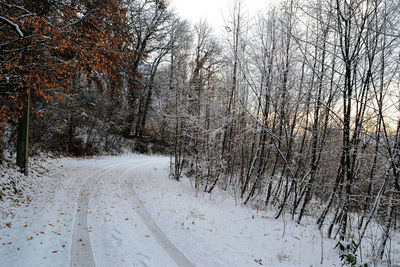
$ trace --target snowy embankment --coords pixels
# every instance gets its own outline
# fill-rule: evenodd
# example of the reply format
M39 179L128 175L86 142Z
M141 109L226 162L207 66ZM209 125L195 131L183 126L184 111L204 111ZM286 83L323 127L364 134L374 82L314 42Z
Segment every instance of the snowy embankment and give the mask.
M32 194L30 201L13 208L13 215L3 214L0 223L0 266L261 266L340 266L338 253L333 249L335 241L323 238L312 224L299 226L289 220L274 220L271 214L235 205L235 200L225 192L217 191L211 195L205 194L196 197L188 179L178 182L168 179L169 158L130 155L115 157L106 157L85 160L73 159L65 159L38 161L34 162L32 179L28 193ZM9 210L11 201L0 202L3 210Z

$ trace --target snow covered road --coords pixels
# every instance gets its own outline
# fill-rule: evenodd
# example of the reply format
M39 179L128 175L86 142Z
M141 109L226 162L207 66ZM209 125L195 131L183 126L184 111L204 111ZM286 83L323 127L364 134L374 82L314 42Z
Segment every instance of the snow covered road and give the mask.
M269 213L235 205L235 201L229 192L217 190L213 195L202 193L196 194L188 178L178 182L168 179L169 158L160 156L126 155L128 156L105 157L89 159L53 159L35 164L32 168L36 174L32 179L33 201L16 208L14 217L2 217L0 223L0 266L11 267L32 266L103 266L107 267L144 266L166 267L173 266L310 266L340 266L338 255L333 249L335 242L327 239L321 239L320 234L313 226L307 225L299 226L291 222L272 219Z
M129 266L134 265L157 266L164 265L193 266L191 262L172 244L162 231L154 222L144 207L140 205L133 188L133 180L125 178L137 168L150 167L158 163L160 159L144 159L137 161L130 161L109 165L90 176L80 190L76 209L71 254L71 266ZM96 258L94 256L89 235L89 231L93 232ZM134 227L141 231L129 231L129 221L134 222ZM91 207L94 212L89 212L89 202L93 203ZM89 216L92 222L90 228L87 222ZM133 248L128 244L142 244ZM126 221L125 225L116 223ZM91 192L95 192L92 199ZM143 233L148 233L143 238ZM129 217L123 218L124 215Z
M173 233L180 244L191 255L199 254L206 259L198 258L194 265L175 245L153 219L134 190L135 180L145 177L156 168L161 168L165 171L169 165L167 157L125 156L83 160L71 159L51 160L41 165L46 173L37 177L32 186L34 192L33 201L18 208L13 218L2 218L0 232L0 243L6 240L0 247L0 266L141 266L193 266L197 265L220 266L221 259L206 246L198 245L198 240L183 230L178 233Z

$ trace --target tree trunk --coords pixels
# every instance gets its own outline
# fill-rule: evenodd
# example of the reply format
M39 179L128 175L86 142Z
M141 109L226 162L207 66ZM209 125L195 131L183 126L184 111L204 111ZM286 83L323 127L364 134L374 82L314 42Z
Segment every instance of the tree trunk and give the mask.
M16 163L27 177L28 173L28 158L29 138L29 134L30 114L30 110L31 102L30 95L26 96L26 101L24 105L23 112L23 116L19 119L18 123L17 150L17 161Z

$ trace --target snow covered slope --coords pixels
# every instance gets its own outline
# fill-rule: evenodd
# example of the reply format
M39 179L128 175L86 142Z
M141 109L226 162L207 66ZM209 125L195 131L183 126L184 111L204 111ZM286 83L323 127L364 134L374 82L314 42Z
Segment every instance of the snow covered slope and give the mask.
M226 193L217 191L213 195L201 194L196 197L188 179L178 182L168 179L169 158L154 156L129 155L116 157L105 157L85 160L73 159L52 160L41 163L41 167L48 171L32 180L33 193L32 201L17 208L14 216L2 216L0 223L0 266L204 266L340 266L338 254L333 248L336 242L322 238L314 226L297 226L288 219L275 220L270 218L270 214L235 205L234 199Z

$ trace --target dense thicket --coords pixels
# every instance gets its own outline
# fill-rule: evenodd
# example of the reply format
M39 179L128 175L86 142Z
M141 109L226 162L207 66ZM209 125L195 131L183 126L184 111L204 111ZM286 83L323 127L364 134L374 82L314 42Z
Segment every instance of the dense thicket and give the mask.
M8 123L14 124L27 98L32 98L35 107L34 111L37 116L48 115L54 101L61 100L65 97L72 99L73 94L82 93L80 86L84 83L88 84L101 76L106 77L108 82L116 84L120 81L119 75L122 69L132 76L134 72L129 68L124 68L125 60L134 57L135 53L128 35L127 9L122 1L26 1L0 1L1 50L0 55L1 73L0 84L1 92L0 125L1 129L0 140ZM43 144L53 145L45 134ZM64 113L60 110L51 114L57 116Z
M384 259L390 262L390 232L397 228L400 199L399 189L400 147L399 133L400 127L399 82L399 3L395 1L369 0L317 0L301 1L289 0L252 20L246 19L240 3L235 3L230 21L225 27L227 42L217 42L204 24L198 24L193 33L192 47L185 65L178 59L187 53L186 47L172 51L169 69L172 93L169 97L172 108L166 109L170 121L175 149L171 175L177 180L185 171L193 180L196 190L211 193L216 186L224 190L231 190L244 205L251 203L259 208L273 207L277 218L289 213L299 224L306 215L315 216L316 224L329 236L348 240L353 234L357 245L355 249L361 249L361 242L370 230L382 225L379 231L374 231L374 241L371 259ZM217 47L222 45L225 49L223 53Z
M122 138L136 138L141 139L151 101L155 73L170 44L166 37L175 19L163 1L133 1L129 0L97 1L83 1L0 1L1 35L1 76L0 80L1 94L0 141L4 135L10 136L1 142L1 153L6 146L12 150L17 122L25 102L29 96L33 101L33 116L31 131L31 145L38 150L47 150L75 155L84 155L97 153L103 151L121 151L124 145L120 142ZM147 150L142 140L137 149Z

